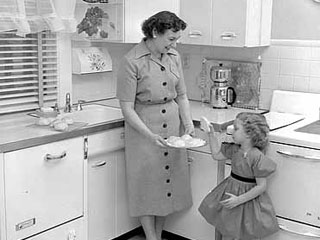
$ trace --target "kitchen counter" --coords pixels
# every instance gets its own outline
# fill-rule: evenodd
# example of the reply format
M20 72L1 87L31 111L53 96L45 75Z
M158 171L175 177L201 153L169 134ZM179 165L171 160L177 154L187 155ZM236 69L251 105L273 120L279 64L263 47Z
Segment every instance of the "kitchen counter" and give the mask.
M15 114L0 117L1 130L0 139L0 152L5 152L38 145L61 140L89 134L96 132L124 126L124 123L122 114L115 115L108 117L102 122L98 124L90 125L70 131L64 132L59 132L49 127L35 126L36 118L23 113L24 114ZM213 123L216 130L221 131L225 130L228 125L232 124L235 117L239 112L247 111L261 112L263 111L257 110L258 111L239 108L218 109L214 109L207 104L203 104L200 102L194 101L190 101L191 112L196 127L199 126L201 116L206 117L209 121ZM113 98L89 104L94 104L103 105L110 108L110 110L119 109L119 103L117 99Z

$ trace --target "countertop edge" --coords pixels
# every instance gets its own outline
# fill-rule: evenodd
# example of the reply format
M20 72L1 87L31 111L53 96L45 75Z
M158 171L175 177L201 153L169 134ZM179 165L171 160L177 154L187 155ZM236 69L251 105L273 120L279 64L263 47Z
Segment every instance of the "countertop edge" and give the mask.
M18 141L7 143L0 145L0 153L8 152L17 150L30 147L36 146L53 142L77 137L82 136L84 136L106 130L122 127L124 126L124 122L123 118L118 120L110 121L95 125L85 127L80 129L76 129L72 131L68 132L61 132L61 133L44 136L26 139Z

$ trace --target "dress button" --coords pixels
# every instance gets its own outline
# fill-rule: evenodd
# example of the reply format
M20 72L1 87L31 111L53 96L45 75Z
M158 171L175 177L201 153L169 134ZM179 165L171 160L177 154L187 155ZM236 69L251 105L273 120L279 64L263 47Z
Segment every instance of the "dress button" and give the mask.
M162 113L166 113L166 110L164 109L162 109Z
M170 183L170 179L168 179L167 178L166 183Z
M165 67L161 66L161 71L165 71Z
M166 194L168 195L166 196L171 197L171 193L170 192Z
M165 86L167 85L167 82L163 82L162 85Z
M164 152L164 156L168 156L168 152Z
M170 168L169 165L166 165L165 168L167 170Z
M163 125L163 128L167 128L167 124L165 122Z
M167 101L167 97L163 97L165 98L162 100Z

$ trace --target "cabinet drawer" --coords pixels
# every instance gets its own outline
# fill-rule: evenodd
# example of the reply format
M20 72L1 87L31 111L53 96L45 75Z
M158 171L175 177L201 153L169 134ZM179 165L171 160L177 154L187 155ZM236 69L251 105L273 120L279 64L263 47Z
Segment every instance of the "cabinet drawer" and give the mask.
M64 224L60 226L49 230L45 232L30 238L29 240L85 240L85 234L84 227L85 229L83 217L81 218L76 220L69 223Z
M93 153L97 155L101 154L101 152L108 152L118 150L124 148L124 129L122 126L121 128L117 128L109 130L96 134L90 135L88 139L88 144L90 145L89 150L89 154Z
M83 137L71 139L5 153L4 158L5 203L6 211L6 227L8 239L19 239L27 237L77 218L83 216L84 208L84 149Z

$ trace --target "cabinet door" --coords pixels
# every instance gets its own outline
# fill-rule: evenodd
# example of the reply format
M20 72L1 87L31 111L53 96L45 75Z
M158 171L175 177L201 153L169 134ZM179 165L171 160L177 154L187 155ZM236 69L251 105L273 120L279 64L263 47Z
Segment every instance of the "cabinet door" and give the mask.
M77 24L81 24L81 29L85 29L85 21L82 25L81 22L85 17L88 10L92 8L98 8L104 12L108 16L101 19L101 25L98 26L98 32L90 36L84 31L78 35L78 28L77 32L73 34L73 40L81 40L85 39L93 41L110 41L123 42L123 18L124 0L109 0L108 3L88 3L82 0L76 0L75 16ZM87 26L88 32L91 31Z
M179 0L151 0L153 1L147 0L125 0L125 30L124 28L125 36L125 43L137 43L141 41L143 37L142 31L141 30L141 26L144 20L156 13L160 11L164 11L164 10L173 12L179 15Z
M6 223L7 239L21 239L36 234L40 232L80 217L84 216L84 168L83 137L71 139L47 144L6 153L4 155L4 171L5 193Z
M212 43L211 35L212 23L212 15L211 11L212 7L212 0L204 0L198 1L184 0L180 2L180 14L181 18L187 23L187 28L182 32L181 43L188 44L211 45Z
M116 190L116 235L119 236L134 229L140 225L140 224L137 218L130 217L129 214L128 206L127 185L125 167L125 153L124 148L115 152L115 159L117 163L117 167Z
M115 213L116 176L116 159L114 155L115 150L117 147L113 139L117 132L113 132L112 131L107 131L88 136L88 233L89 239L95 240L104 239L111 239L116 237L115 230Z
M212 159L210 154L203 153L194 151L188 151L188 156L190 164L190 173L192 193L193 202L193 206L189 209L170 215L167 219L165 225L165 230L182 236L190 239L205 240L212 240L215 235L215 231L213 226L206 222L206 220L199 214L198 208L200 204L203 199L217 184L217 172L218 162ZM230 172L230 167L226 164L226 176L228 176Z
M245 0L226 0L222 1L218 0L213 0L212 23L213 45L218 46L232 46L241 47L245 46L249 47L269 45L270 41L271 28L272 0L261 0L257 1Z

